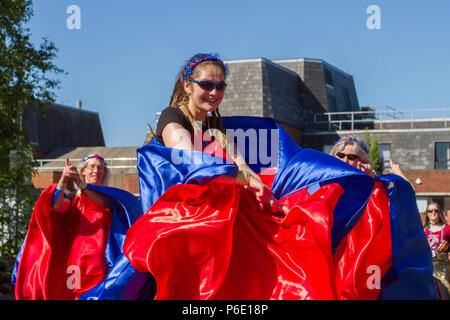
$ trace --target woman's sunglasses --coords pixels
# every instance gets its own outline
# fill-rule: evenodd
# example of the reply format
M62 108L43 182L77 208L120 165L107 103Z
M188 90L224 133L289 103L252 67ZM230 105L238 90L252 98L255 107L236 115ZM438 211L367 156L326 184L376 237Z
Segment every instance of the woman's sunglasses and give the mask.
M431 212L429 213L434 212L439 213L439 210L437 209L428 209L427 212Z
M346 154L341 152L337 152L339 153L336 153L336 156L341 159L344 159L346 156L348 160L353 161L358 160L361 158L357 155L353 154Z
M212 91L215 87L217 91L222 92L224 91L226 87L226 83L223 81L216 83L214 83L210 81L202 80L204 81L190 80L193 82L197 84L203 89L207 91Z

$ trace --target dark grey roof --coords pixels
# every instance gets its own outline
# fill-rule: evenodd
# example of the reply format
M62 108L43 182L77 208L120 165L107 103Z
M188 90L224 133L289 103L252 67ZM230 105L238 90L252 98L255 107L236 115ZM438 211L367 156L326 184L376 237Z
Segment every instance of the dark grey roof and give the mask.
M55 104L46 106L44 114L34 107L26 107L24 110L24 130L27 130L27 136L34 150L39 152L45 154L59 147L98 146L104 146L105 143L98 113L86 110Z
M314 114L335 111L351 111L360 110L354 84L353 77L345 72L320 59L304 59L306 58L276 60L272 61L264 58L253 58L251 59L227 60L230 72L227 78L227 90L220 108L221 114L225 116L240 115L271 117L278 121L303 129L312 129L316 127L314 123ZM331 85L326 82L333 81Z

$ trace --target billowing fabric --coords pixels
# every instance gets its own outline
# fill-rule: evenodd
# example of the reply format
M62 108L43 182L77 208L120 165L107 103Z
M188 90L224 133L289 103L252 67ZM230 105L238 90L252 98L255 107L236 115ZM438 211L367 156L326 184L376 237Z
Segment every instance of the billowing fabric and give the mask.
M125 191L113 188L92 185L88 184L88 188L101 193L109 198L112 208L104 208L96 204L87 196L83 193L75 197L70 208L67 212L60 213L54 212L51 204L56 183L42 192L34 208L25 240L17 258L12 278L15 289L16 299L56 299L60 300L77 299L104 279L109 269L121 255L125 234L129 227L141 214L139 202L136 197Z
M375 179L339 160L319 152L298 147L281 127L271 119L248 117L224 117L224 124L227 129L244 132L255 131L258 142L251 144L246 139L241 150L251 168L267 181L275 197L291 209L284 218L259 210L251 193L242 186L220 183L213 178L222 175L235 175L237 166L217 161L217 157L204 152L172 150L154 141L138 150L138 165L140 180L142 209L146 213L129 229L123 251L138 272L153 274L157 284L156 299L433 299L437 298L432 276L431 257L420 221L413 191L407 182L399 177L390 175Z

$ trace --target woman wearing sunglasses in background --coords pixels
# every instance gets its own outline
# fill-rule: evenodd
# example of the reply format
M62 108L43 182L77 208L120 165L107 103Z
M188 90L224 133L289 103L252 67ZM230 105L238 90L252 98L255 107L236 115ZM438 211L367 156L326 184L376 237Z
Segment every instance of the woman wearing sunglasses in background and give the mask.
M450 236L450 226L446 225L441 207L436 203L433 202L428 205L426 213L424 228L431 250L433 261L434 272L433 275L437 282L440 295L442 299L446 300L450 299L450 274L449 272L450 268L449 264L450 258L449 248Z
M344 137L338 140L331 150L330 155L334 156L358 169L359 169L368 174L373 176L376 174L371 169L371 165L368 153L368 149L364 142L359 140L351 134L349 134ZM408 180L401 170L399 165L390 160L390 166L389 173L395 174L400 176L408 181Z
M369 159L367 146L352 135L350 134L338 140L331 150L330 155L334 156L349 164L354 167L363 171L369 174L369 175L373 175L371 168L371 164Z

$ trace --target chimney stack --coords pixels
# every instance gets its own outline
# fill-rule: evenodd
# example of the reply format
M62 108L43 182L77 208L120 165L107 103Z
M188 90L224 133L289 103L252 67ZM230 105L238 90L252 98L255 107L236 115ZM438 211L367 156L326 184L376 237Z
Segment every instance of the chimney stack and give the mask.
M82 101L81 100L77 100L76 103L76 108L81 110L82 108Z

